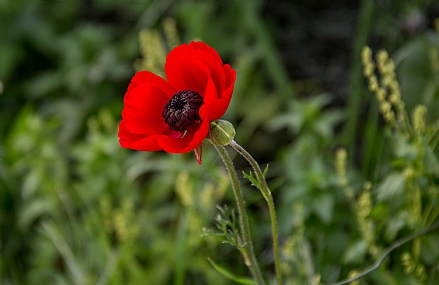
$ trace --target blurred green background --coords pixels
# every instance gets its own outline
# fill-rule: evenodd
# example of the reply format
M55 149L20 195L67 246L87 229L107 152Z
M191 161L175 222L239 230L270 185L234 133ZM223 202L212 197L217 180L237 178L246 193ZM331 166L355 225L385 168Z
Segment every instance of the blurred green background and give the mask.
M435 1L46 1L22 1L0 0L1 160L0 164L1 284L175 284L248 284L238 278L249 275L238 251L215 236L203 237L203 228L215 229L216 205L235 207L228 178L220 159L210 144L204 144L203 165L198 166L193 154L142 153L119 148L117 133L125 91L140 59L153 56L140 49L139 32L158 38L157 50L172 48L172 42L166 40L170 32L177 31L179 41L202 40L217 50L223 59L238 72L232 104L224 117L235 125L238 141L264 166L270 164L268 179L277 207L285 284L328 284L352 275L373 263L386 247L399 238L439 222L439 59L439 22L434 23L439 14L439 2ZM416 125L411 115L417 104L426 105L425 131L400 134L381 118L374 94L369 92L362 71L360 53L365 44L374 50L386 49L394 60L409 125ZM361 280L358 284L439 284L439 232L435 231L395 250L378 270ZM268 210L260 193L242 179L258 258L268 281L275 284ZM246 162L231 151L238 173L250 170Z

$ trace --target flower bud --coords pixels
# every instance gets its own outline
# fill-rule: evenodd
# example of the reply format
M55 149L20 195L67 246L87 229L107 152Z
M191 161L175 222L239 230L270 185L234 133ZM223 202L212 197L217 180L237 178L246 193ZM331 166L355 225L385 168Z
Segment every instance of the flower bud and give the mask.
M215 145L219 145L224 146L228 145L233 139L236 133L236 132L233 126L230 122L223 120L218 119L220 120L212 121L210 124L210 131L208 137Z

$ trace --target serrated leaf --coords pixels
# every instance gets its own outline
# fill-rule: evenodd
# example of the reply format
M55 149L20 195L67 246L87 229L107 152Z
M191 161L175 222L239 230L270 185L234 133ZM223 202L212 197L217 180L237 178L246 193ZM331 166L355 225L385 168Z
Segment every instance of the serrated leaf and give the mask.
M268 172L269 166L269 165L267 164L263 172L263 176L265 179Z
M257 181L256 177L253 176L253 172L250 171L249 174L246 174L244 171L243 174L244 178L248 179L251 183L253 187L254 186L258 188L260 188L261 187L259 182Z
M254 285L254 282L250 279L246 277L241 277L236 275L232 273L227 269L217 264L212 260L209 257L208 259L209 263L212 265L215 270L225 277L239 284L250 285Z

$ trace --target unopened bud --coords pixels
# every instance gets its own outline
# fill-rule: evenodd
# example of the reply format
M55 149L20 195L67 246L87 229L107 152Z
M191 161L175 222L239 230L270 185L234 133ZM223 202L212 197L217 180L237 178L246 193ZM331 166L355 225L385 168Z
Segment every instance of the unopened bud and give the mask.
M233 139L236 133L236 132L233 126L230 122L223 120L217 120L210 123L210 131L208 137L214 144L224 146L228 145Z

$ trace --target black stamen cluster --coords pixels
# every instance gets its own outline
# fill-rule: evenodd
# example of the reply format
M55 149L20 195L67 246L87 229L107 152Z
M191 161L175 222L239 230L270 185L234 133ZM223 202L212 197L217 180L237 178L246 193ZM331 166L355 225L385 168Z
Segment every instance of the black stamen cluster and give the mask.
M189 90L182 90L173 95L173 96L166 104L162 113L163 118L172 130L184 133L190 126L194 125L200 121L199 112L200 107L203 103L203 97L196 92Z

